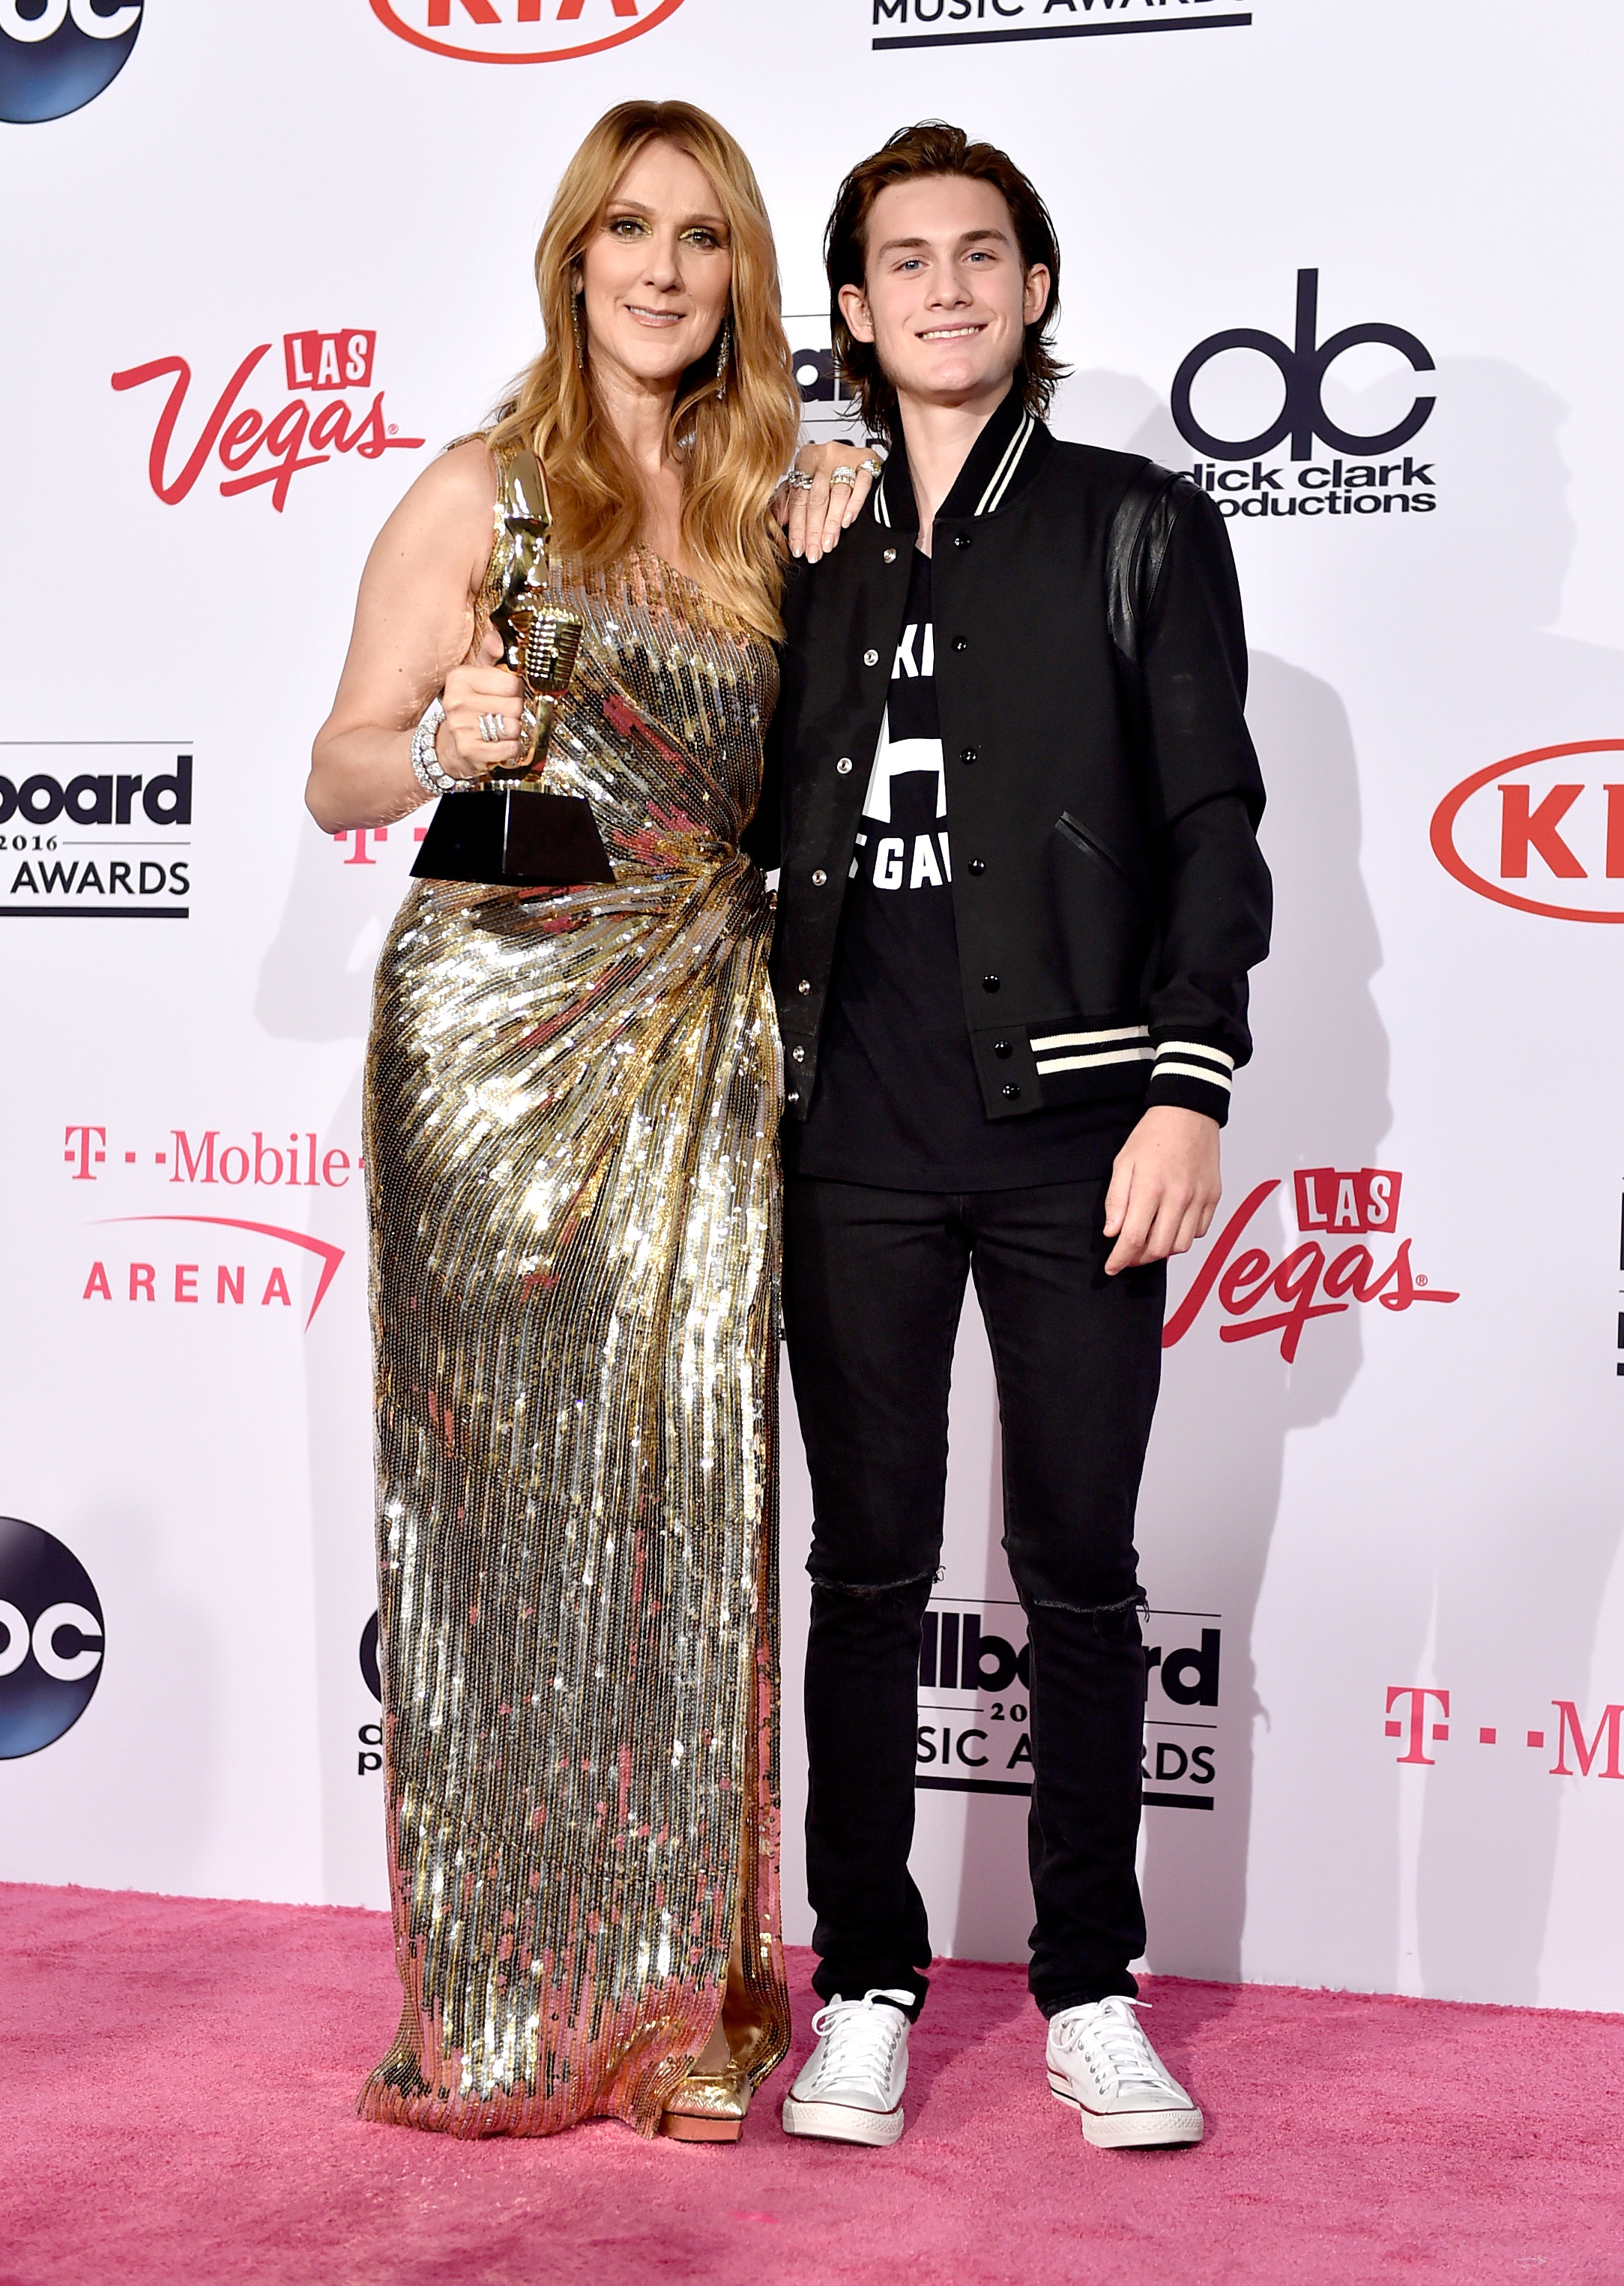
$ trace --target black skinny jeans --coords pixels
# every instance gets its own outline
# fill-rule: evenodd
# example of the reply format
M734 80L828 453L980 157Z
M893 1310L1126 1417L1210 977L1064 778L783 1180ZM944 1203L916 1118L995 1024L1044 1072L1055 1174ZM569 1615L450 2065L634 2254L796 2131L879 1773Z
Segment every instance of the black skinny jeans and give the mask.
M973 1272L995 1364L1003 1433L1005 1548L1029 1624L1034 1789L1028 1840L1036 1908L1029 1985L1043 2014L1138 1988L1127 1964L1144 1950L1145 1927L1135 1869L1146 1681L1132 1518L1159 1382L1165 1273L1161 1264L1106 1278L1102 1180L993 1193L919 1194L792 1175L785 1181L785 1328L816 1508L805 1708L810 1772L806 1844L819 1995L856 1997L874 1987L909 1989L922 2004L931 1950L924 1903L907 1870L913 1830L919 1631L941 1557L951 1360L967 1272Z

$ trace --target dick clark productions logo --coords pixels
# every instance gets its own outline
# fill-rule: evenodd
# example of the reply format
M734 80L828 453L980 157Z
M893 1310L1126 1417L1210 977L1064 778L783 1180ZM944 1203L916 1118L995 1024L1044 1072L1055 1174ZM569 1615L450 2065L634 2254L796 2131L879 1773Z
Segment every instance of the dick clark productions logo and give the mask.
M101 94L119 74L134 46L143 20L143 0L0 0L0 120L20 124L49 122L76 112Z
M460 60L516 64L566 60L619 45L651 29L674 14L682 0L371 0L374 13L387 28L413 45Z
M54 1743L79 1719L97 1689L103 1660L103 1615L90 1574L69 1549L48 1533L20 1518L0 1517L0 1759L20 1759Z

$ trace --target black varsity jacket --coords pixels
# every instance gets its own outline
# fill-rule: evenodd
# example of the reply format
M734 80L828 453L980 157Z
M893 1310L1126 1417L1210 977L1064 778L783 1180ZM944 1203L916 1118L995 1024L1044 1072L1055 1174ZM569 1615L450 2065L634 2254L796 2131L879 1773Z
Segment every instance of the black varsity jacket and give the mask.
M982 431L934 525L932 570L936 687L946 776L953 903L966 1017L988 1117L1018 1117L1054 1103L1108 1097L1186 1106L1226 1119L1234 1070L1250 1058L1247 971L1267 955L1271 882L1254 835L1265 793L1243 713L1247 664L1239 593L1224 521L1200 489L1138 457L1058 441L1011 393ZM763 863L781 863L772 970L785 1057L786 1111L805 1119L811 1101L844 892L902 623L918 516L900 437L865 510L823 563L792 567L785 595L782 698L769 734L762 806L745 843Z

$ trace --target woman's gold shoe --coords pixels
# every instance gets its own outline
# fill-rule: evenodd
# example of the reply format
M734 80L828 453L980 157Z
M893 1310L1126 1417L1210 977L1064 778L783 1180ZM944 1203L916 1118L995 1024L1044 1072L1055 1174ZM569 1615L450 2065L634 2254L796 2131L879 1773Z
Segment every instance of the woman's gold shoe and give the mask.
M750 2102L753 2087L746 2069L733 2063L718 2070L696 2071L684 2080L663 2109L661 2133L675 2140L697 2141L737 2141Z

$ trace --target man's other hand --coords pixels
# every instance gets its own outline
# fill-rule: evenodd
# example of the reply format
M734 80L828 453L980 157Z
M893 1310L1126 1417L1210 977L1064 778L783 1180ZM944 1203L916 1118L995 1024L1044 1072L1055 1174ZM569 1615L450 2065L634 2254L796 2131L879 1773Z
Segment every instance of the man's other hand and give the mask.
M1116 1156L1106 1201L1104 1234L1117 1241L1105 1265L1108 1275L1184 1252L1209 1229L1221 1194L1218 1123L1209 1115L1178 1107L1155 1106L1147 1110Z

